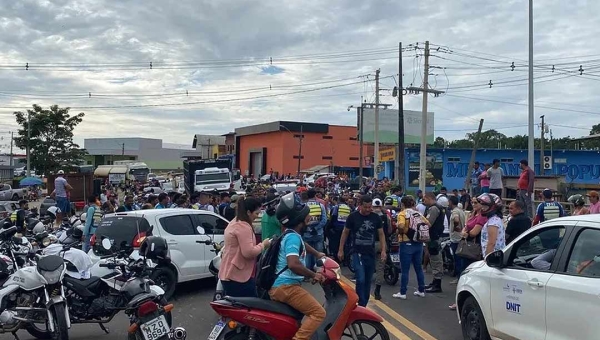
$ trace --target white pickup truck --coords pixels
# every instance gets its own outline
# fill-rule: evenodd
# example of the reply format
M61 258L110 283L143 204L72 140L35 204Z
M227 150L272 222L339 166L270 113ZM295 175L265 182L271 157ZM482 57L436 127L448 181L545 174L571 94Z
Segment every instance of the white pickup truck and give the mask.
M0 201L17 201L24 198L26 191L25 189L14 189L8 184L0 184Z

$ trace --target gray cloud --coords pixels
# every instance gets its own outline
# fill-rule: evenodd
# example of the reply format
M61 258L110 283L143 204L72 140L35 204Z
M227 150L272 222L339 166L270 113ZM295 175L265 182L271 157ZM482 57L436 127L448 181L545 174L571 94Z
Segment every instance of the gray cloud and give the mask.
M522 1L423 1L419 2L334 0L330 1L157 1L122 1L64 0L58 1L0 0L0 104L1 130L14 129L13 107L26 109L32 104L80 107L179 104L186 105L111 109L75 108L73 112L85 111L86 117L75 133L78 142L87 137L131 136L160 137L168 142L188 144L194 133L226 133L236 127L279 119L355 124L355 113L346 111L347 105L358 104L361 94L366 101L374 101L373 73L376 68L381 68L382 77L396 74L398 60L393 53L338 58L346 62L315 58L315 54L362 50L394 49L401 40L405 45L426 40L453 48L454 54L436 52L430 63L447 70L431 69L430 85L442 90L449 88L448 95L430 99L431 111L436 112L436 134L448 138L460 138L477 127L478 119L485 118L485 128L497 128L505 134L525 134L527 120L527 107L502 102L527 104L526 81L527 73L522 66L513 72L506 70L512 61L523 66L527 59L527 3ZM538 81L549 80L536 85L536 105L594 112L600 112L596 93L600 64L594 41L598 35L600 2L582 0L572 1L549 0L535 2L535 63L549 68L535 68ZM574 127L552 127L555 136L576 136L589 133L583 129L598 122L598 115L537 108L536 117L545 113L548 123ZM282 88L277 86L322 82L359 77L371 73L366 83L318 91L237 101L231 99L270 95L354 82L349 80L310 86ZM415 58L421 51L404 53L404 84L422 85L422 57ZM552 77L549 69L554 63L569 71L576 69L578 60L584 60L589 77ZM202 66L191 62L229 60L243 60L256 64L237 67ZM421 97L405 96L406 109L421 110ZM73 65L106 64L91 71L73 70ZM8 70L1 65L24 65L29 62L33 70ZM178 67L148 69L151 60L155 65L181 63ZM35 71L41 63L55 63L51 71ZM384 78L381 87L390 89L395 85L394 79ZM118 63L140 63L136 70L119 67ZM389 92L383 91L381 101L395 103ZM484 86L491 79L498 85L491 88ZM274 90L247 90L272 86ZM293 61L284 57L305 55Z

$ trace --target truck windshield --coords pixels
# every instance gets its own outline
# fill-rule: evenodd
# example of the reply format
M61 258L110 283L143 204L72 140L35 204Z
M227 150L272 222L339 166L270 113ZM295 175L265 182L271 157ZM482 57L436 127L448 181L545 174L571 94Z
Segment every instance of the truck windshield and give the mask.
M210 173L208 174L202 174L196 175L196 184L212 183L223 182L230 182L230 174L228 173Z
M146 180L148 175L150 172L148 168L135 168L137 169L132 169L130 170L130 174L137 180L141 181L145 181Z

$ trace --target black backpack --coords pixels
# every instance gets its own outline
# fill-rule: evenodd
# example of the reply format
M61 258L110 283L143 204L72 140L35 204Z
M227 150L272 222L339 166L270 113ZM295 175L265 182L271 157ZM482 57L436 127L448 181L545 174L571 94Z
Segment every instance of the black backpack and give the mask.
M276 272L277 265L281 248L282 241L285 235L295 232L288 228L282 235L273 238L269 247L261 256L257 263L256 273L255 278L258 291L260 297L264 298L268 298L268 292L272 287L277 277L288 269L287 264L281 271ZM303 245L301 245L300 254L302 254L304 250Z

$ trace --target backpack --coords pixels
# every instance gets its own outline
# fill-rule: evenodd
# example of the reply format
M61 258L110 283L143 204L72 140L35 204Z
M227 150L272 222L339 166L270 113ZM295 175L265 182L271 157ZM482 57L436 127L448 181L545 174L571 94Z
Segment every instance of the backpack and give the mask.
M277 272L276 269L283 239L287 235L295 231L288 229L281 235L273 238L269 247L261 256L257 263L255 279L259 294L260 297L264 298L268 297L268 292L272 287L277 277L288 269L287 265L281 270ZM301 244L300 253L302 255L304 248Z
M406 234L409 239L415 242L425 243L430 241L429 229L429 225L423 221L424 217L419 212L412 210L410 216L406 216L409 218L409 228L407 234Z

